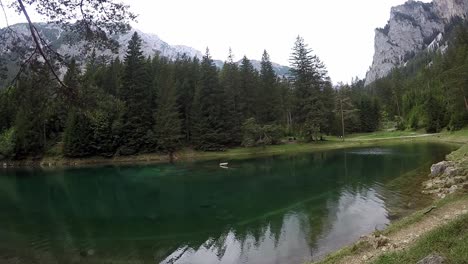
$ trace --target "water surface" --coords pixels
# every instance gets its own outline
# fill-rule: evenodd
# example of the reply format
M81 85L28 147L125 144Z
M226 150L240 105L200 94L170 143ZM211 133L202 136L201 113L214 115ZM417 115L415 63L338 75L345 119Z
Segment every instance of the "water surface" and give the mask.
M215 263L301 263L321 258L326 254L356 240L362 235L384 227L393 219L411 211L424 203L416 188L433 163L441 160L454 148L444 145L419 143L392 146L351 149L231 161L229 170L220 168L217 161L161 165L39 170L0 170L0 263L178 263L208 264Z

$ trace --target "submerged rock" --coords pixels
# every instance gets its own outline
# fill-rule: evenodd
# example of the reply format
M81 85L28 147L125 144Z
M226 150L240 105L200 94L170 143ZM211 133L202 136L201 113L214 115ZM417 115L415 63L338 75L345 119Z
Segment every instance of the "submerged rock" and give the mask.
M445 258L439 255L433 254L432 254L417 262L417 264L441 264L445 263Z

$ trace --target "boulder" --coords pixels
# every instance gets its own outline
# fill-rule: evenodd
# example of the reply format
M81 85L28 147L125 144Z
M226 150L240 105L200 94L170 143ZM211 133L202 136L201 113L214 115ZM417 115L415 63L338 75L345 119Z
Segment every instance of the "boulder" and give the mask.
M448 166L449 168L449 162L445 161L441 161L443 162L440 162L431 166L431 177L435 177L440 175L444 173L447 168Z
M389 243L389 239L386 237L382 235L376 235L371 237L371 241L370 241L374 248L377 249L385 246Z
M417 264L441 264L445 263L445 258L439 255L434 254L430 254L432 255L429 255L423 259L417 262Z
M454 185L450 187L448 191L450 194L454 193L458 190L458 186L456 185Z
M444 172L444 176L448 177L452 177L457 175L458 173L459 175L459 172L457 168L451 167L447 167Z

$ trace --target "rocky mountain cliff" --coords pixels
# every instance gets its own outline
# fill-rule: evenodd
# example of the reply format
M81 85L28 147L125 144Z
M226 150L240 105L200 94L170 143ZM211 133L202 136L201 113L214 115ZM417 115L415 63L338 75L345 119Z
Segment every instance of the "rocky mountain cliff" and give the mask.
M114 57L118 56L123 60L128 42L135 31L139 34L142 39L142 49L144 56L154 56L157 52L161 55L172 59L184 54L190 57L196 57L200 59L204 56L200 51L190 47L181 45L171 45L164 41L154 34L145 33L137 29L133 29L128 32L120 35L114 36L119 45L118 53L116 55L109 50L96 51L97 56L104 55L110 57ZM36 23L36 27L49 45L61 54L76 58L80 62L84 62L87 49L85 41L70 41L69 34L56 25L43 23ZM12 61L10 68L14 71L15 66L13 61L18 57L10 48L16 45L11 41L19 41L12 38L2 38L0 41L0 58L4 60L8 60ZM15 36L19 36L24 43L30 43L30 34L29 29L27 24L16 24L10 27L15 31ZM274 69L279 76L288 75L289 71L289 67L273 63ZM260 70L260 61L252 60L254 67ZM220 60L215 60L215 63L220 69L224 62ZM0 29L0 36L9 36L4 33L6 29Z
M375 30L375 51L372 65L367 73L365 85L368 85L380 78L384 77L389 74L394 67L403 65L416 54L424 50L431 49L444 49L443 39L444 29L454 17L460 17L464 19L467 15L468 11L468 0L435 0L430 3L409 0L405 4L398 6L392 8L390 18L386 26Z

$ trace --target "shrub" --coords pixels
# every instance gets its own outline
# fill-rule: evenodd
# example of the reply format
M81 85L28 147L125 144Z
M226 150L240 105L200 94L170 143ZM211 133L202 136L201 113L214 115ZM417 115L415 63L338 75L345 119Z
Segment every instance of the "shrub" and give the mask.
M1 134L0 135L0 160L2 157L5 158L13 156L15 148L16 136L15 138L16 132L14 128L9 128L11 129L6 130Z

